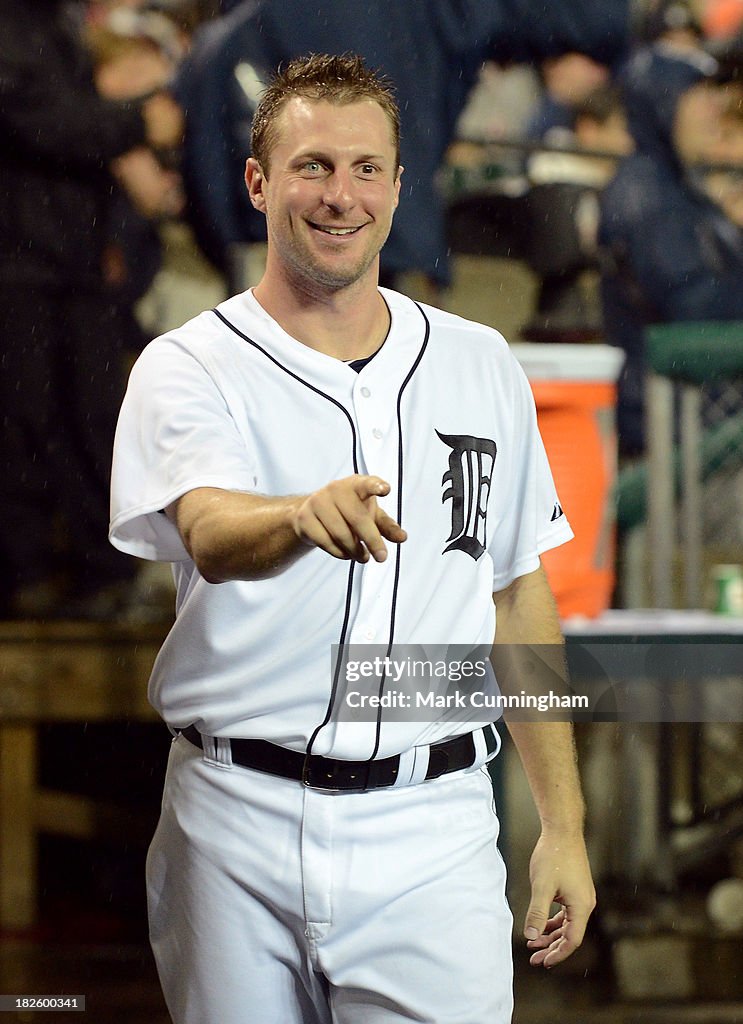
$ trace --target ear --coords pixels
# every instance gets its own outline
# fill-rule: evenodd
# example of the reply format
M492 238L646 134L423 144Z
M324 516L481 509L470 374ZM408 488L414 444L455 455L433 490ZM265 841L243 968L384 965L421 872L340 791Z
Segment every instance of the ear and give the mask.
M246 160L245 175L245 182L252 205L258 210L265 214L266 210L266 204L263 190L266 178L259 162L255 158L251 157Z
M404 167L399 164L394 186L394 198L393 209L397 208L399 202L401 185L401 176L404 171Z

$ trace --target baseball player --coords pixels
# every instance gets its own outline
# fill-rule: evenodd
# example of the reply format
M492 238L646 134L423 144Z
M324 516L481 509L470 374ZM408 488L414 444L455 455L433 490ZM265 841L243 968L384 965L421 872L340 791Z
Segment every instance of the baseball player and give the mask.
M390 88L357 58L315 55L292 62L271 83L256 113L246 179L251 202L268 219L268 261L261 283L148 345L133 371L117 429L110 538L126 552L172 562L177 586L177 619L154 665L149 698L174 733L160 821L147 861L151 938L167 1003L175 1024L378 1024L413 1020L451 1024L503 1024L511 1018L511 926L490 779L484 766L498 749L494 727L443 711L409 721L388 715L380 700L368 715L342 714L344 687L331 652L335 644L418 650L432 644L477 646L497 640L560 643L559 625L539 554L572 536L559 506L538 431L529 386L499 333L377 287L378 258L400 196L399 117ZM543 823L531 864L533 896L524 929L534 964L556 965L578 946L595 899L582 834L583 811L569 723L520 723L511 726ZM377 696L392 692L384 675Z

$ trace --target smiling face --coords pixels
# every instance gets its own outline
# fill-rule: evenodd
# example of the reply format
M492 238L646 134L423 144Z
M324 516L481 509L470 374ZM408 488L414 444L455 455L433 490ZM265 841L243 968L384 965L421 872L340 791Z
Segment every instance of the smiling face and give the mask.
M287 101L277 118L274 144L271 149L269 167L264 169L253 157L247 162L246 181L253 205L267 215L269 245L267 274L280 274L301 291L338 291L366 278L376 287L379 252L388 235L399 196L400 176L390 124L383 109L373 99L342 104L296 96Z

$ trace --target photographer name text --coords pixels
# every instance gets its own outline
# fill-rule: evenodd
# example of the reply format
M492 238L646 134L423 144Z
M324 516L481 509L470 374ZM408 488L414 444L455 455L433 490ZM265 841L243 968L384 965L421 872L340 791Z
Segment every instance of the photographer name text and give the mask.
M496 710L531 709L541 711L558 710L587 710L589 705L587 696L574 694L560 694L553 692L534 694L523 691L517 694L490 694L478 691L464 693L456 691L445 694L426 692L411 693L398 690L390 690L380 695L351 691L345 695L346 706L352 709L375 708L424 709L481 709Z

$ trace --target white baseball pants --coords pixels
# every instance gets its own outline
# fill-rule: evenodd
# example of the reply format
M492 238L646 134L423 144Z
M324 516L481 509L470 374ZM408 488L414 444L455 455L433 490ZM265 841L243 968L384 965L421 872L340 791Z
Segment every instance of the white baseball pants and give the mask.
M149 852L147 871L151 939L163 990L174 1024L384 1024L409 1020L434 1024L508 1024L512 1012L511 917L505 898L505 867L496 846L498 823L492 804L491 782L485 768L467 770L416 785L358 793L325 793L306 789L300 783L209 760L182 736L172 744L160 821Z

